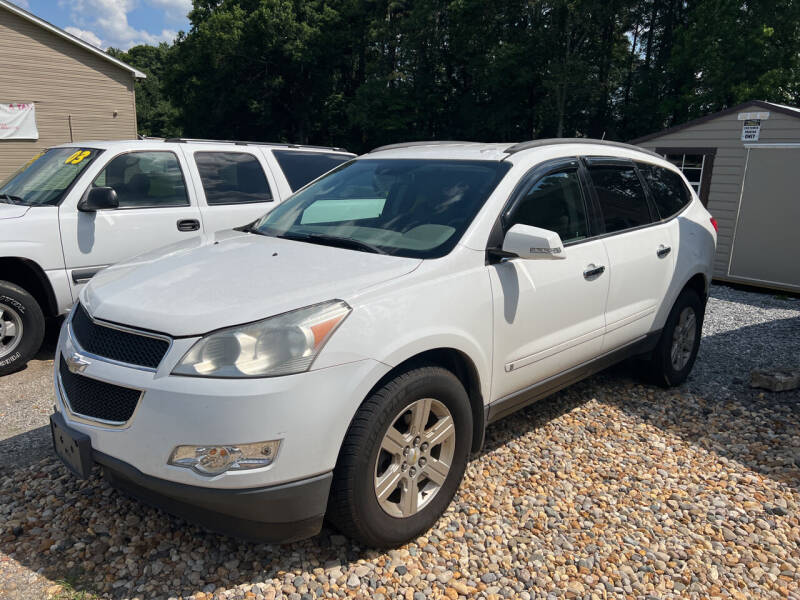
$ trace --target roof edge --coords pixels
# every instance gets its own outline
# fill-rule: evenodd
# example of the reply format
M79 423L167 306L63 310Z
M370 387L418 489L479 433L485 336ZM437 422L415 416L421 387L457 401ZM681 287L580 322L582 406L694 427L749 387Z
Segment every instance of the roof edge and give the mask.
M128 71L133 74L135 78L142 79L146 78L146 74L120 60L113 57L101 49L73 35L7 0L0 0L0 7L4 8L20 17L33 23L99 56L121 68Z
M756 106L800 119L800 111L781 105L776 104L761 100L750 100L717 112L702 116L686 122L669 127L653 133L630 140L630 144L636 144L677 132L682 130L738 111L748 106Z

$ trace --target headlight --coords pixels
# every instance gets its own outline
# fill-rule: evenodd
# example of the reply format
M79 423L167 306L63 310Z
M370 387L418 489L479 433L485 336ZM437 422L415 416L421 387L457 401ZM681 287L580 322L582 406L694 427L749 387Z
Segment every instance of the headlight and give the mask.
M173 374L228 378L261 377L285 375L307 371L325 343L351 310L344 301L334 300L270 317L264 320L211 333L200 340L190 349L173 370Z

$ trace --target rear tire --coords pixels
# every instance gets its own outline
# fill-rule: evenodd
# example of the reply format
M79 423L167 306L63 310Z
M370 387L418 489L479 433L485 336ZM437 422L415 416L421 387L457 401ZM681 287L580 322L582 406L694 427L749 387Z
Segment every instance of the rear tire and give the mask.
M471 446L472 430L472 413L467 393L458 378L446 369L431 366L412 369L397 376L367 398L353 418L340 451L334 474L328 508L328 520L343 533L371 547L391 547L407 542L430 528L449 505L462 479Z
M692 369L699 348L705 307L695 289L686 288L678 297L669 314L657 345L648 362L648 371L653 382L664 387L671 387L679 385L687 379Z
M40 348L43 340L45 329L45 321L41 308L35 298L24 289L12 283L5 281L0 281L0 377L24 367L30 359L34 357Z

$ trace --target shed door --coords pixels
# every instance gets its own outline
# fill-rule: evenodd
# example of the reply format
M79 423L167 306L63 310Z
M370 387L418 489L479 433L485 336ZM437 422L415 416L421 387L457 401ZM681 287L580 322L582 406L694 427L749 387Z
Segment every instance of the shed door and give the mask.
M800 290L800 237L797 232L800 221L800 148L750 148L744 180L740 210L736 228L729 270L729 276Z

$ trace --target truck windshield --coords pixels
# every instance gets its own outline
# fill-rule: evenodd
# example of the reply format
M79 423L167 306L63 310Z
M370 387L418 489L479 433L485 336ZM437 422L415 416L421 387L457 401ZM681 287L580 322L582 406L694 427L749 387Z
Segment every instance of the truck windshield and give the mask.
M455 246L486 200L510 167L508 163L491 161L398 159L361 159L344 164L297 193L253 225L250 230L260 234L407 257L432 258L444 256Z
M70 147L50 149L36 156L25 164L0 185L0 202L22 204L31 206L50 205L57 205L64 194L79 175L103 150L88 148Z

